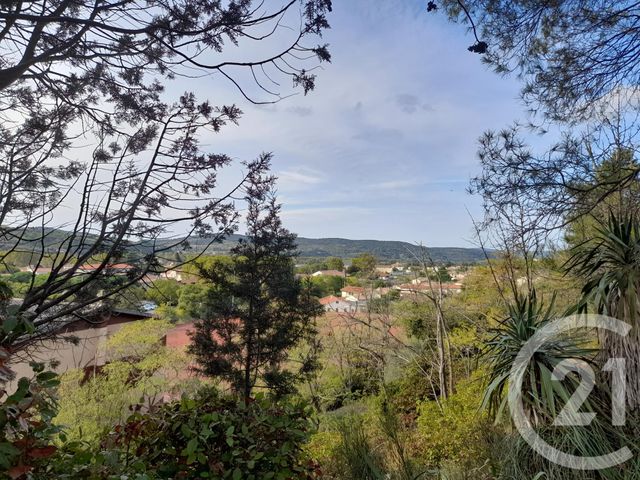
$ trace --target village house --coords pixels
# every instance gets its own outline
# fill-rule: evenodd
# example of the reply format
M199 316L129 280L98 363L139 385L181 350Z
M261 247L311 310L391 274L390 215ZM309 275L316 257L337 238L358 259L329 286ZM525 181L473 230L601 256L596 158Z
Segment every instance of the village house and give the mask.
M117 263L115 264L110 264L105 266L103 273L107 273L115 275L121 274L125 274L134 268L132 265L125 263ZM93 273L100 268L102 264L97 263L93 264L86 264L79 267L78 270L79 273Z
M366 296L366 292L365 288L361 287L353 286L347 286L341 289L341 297L351 301L366 301L367 297Z
M108 362L107 351L107 340L125 324L150 318L152 314L120 309L114 309L109 313L90 320L76 320L68 323L56 338L42 340L32 347L28 348L24 355L18 358L10 366L16 374L16 379L8 385L8 391L15 389L17 385L17 379L24 377L30 377L34 374L29 364L31 361L47 363L53 362L56 367L52 369L60 374L72 369L88 369L102 367Z
M376 273L380 274L378 275L389 276L394 271L394 267L392 266L377 266L376 269Z
M371 291L367 292L366 288L354 286L347 286L341 289L341 298L346 301L351 302L356 306L356 311L362 311L366 309L368 300L374 296Z
M320 304L324 307L325 311L329 311L347 313L355 313L358 309L358 301L354 301L332 295L330 296L324 297L319 300Z

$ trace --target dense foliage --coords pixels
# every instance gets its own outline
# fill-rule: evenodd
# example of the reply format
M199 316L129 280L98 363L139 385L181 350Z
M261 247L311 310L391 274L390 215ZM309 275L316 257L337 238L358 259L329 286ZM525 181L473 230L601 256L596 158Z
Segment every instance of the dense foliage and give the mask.
M133 478L162 479L180 478L185 479L275 479L309 479L317 477L317 465L305 455L301 448L314 429L309 410L300 402L275 402L260 396L248 403L232 398L219 396L214 390L203 390L196 395L163 405L147 413L136 412L106 438L96 456L93 465L77 464L75 478L90 478L97 474L104 478L123 475ZM70 452L66 461L73 462L83 459L78 452ZM70 473L61 469L57 473ZM63 463L58 468L67 466Z
M123 422L101 436L101 442L95 445L67 440L63 427L51 427L51 414L55 409L36 402L29 402L30 407L39 409L39 421L25 414L29 409L15 409L13 405L24 404L26 399L38 399L24 389L28 384L26 378L21 387L1 411L9 417L0 426L11 435L0 438L0 461L3 468L0 478L31 478L35 479L62 478L113 479L117 478L154 479L274 479L286 480L319 478L319 467L302 449L315 428L309 408L301 401L278 401L260 396L247 403L236 398L220 396L214 389L204 389L193 395L152 408L144 413L138 408ZM49 381L42 374L34 385ZM63 442L61 447L53 444L56 437Z
M44 370L43 365L34 365L35 379L22 378L18 381L16 391L5 398L0 406L0 478L23 478L35 469L41 466L50 457L56 453L57 448L54 444L54 438L60 432L60 428L53 425L52 420L56 413L56 406L53 391L58 382L55 374ZM7 360L3 355L0 359L0 367Z

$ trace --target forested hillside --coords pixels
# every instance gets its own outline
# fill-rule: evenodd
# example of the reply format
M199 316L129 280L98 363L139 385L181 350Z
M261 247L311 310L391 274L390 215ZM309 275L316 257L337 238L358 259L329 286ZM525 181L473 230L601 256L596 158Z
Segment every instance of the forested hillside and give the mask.
M299 257L337 257L349 259L364 253L371 253L381 260L386 262L415 260L420 251L417 245L399 241L355 240L336 238L326 238L314 239L297 237ZM192 237L181 239L164 240L160 238L153 243L143 241L134 243L128 247L131 251L151 253L156 248L161 248L167 244L169 252L220 254L227 254L243 235L232 234L218 241L213 237ZM438 247L427 247L426 250L433 261L438 263L469 264L480 262L486 259L484 252L478 248ZM48 229L42 243L48 251L55 251L71 237L71 232L58 229ZM20 248L24 250L31 249L34 241L40 238L40 230L27 230ZM82 249L81 242L90 243L91 239L97 240L97 236L89 235L82 239L75 240L76 245ZM0 241L0 250L15 246L10 240ZM37 247L41 247L39 241Z

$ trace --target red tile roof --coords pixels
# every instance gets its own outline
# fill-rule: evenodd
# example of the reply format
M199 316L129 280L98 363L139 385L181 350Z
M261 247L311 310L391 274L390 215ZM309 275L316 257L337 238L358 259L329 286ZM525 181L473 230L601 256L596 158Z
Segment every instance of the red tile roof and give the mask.
M193 323L186 323L188 324L179 325L170 330L166 333L165 340L165 345L170 348L180 348L188 346L191 342L190 334L194 331L194 327Z
M189 323L181 324L168 331L165 336L165 346L172 348L184 348L191 344L191 336L195 330L194 321ZM213 338L218 344L222 344L224 341L222 337L216 332L213 333Z
M128 270L133 268L133 266L129 264L123 263L118 263L116 264L110 264L105 266L105 271L106 269L113 270ZM79 267L79 270L86 271L93 271L97 270L101 267L102 263L96 263L94 264L86 264Z
M327 296L320 299L319 300L320 304L323 305L327 305L335 302L341 300L341 298L331 295L332 296Z
M354 294L364 294L366 290L362 287L352 286L348 286L341 289L342 292Z

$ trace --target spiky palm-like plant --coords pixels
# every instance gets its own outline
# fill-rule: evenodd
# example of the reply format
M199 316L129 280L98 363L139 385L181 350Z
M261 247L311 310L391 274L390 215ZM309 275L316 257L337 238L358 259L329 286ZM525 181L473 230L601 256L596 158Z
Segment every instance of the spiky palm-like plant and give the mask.
M494 417L499 418L507 402L506 391L512 366L523 346L542 328L559 317L554 314L554 298L546 307L542 299L538 298L534 289L529 296L520 296L509 306L507 315L494 330L494 335L486 345L486 354L490 369L483 403ZM567 359L577 359L591 362L595 351L578 338L565 336L548 342L541 346L530 361L523 379L522 398L524 409L530 420L535 425L548 424L554 419L573 392L579 382L579 377L569 374L562 383L552 380L552 374L557 365ZM559 316L571 314L571 311Z
M598 413L591 424L585 427L579 426L556 427L553 422L564 408L581 381L578 374L569 374L561 381L553 379L553 370L564 360L571 359L593 363L599 350L590 346L587 338L579 333L572 336L563 336L548 341L539 348L531 359L524 374L521 393L524 411L540 436L549 443L562 451L583 457L597 456L616 450L620 445L618 433L601 420L607 417L607 407L600 396L589 397L581 406L581 410ZM483 403L495 417L499 418L507 403L506 391L512 366L523 346L541 329L560 317L574 314L574 309L555 316L553 299L547 306L536 295L535 290L528 296L518 297L488 343L486 353L490 369ZM582 480L589 478L612 480L627 478L623 472L616 470L606 471L593 476L593 472L585 472L564 468L532 451L529 445L518 437L510 447L509 459L505 460L506 478L545 478L561 480Z
M640 405L640 336L638 324L640 309L640 222L634 213L619 218L612 213L605 225L596 229L596 233L592 239L574 248L573 253L566 265L567 271L584 278L586 282L582 291L584 311L592 304L596 311L627 322L633 327L628 336L622 337L614 333L601 332L602 363L611 358L622 358L626 360L627 401L630 408L634 409Z

